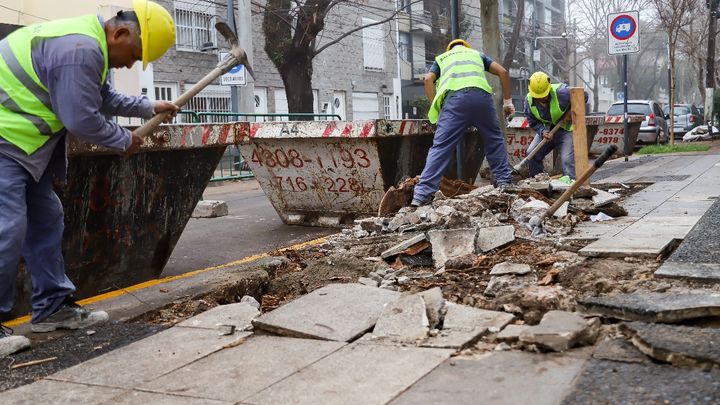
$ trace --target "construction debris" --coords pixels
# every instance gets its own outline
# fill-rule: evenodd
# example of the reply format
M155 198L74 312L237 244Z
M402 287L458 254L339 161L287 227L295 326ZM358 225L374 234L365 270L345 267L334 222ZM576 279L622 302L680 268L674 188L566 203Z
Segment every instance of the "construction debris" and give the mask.
M521 332L519 338L522 343L527 344L534 344L544 349L555 351L565 351L577 345L583 345L594 344L596 338L599 331L600 322L598 318L593 318L590 320L586 320L581 316L573 313L562 311L550 311L545 314L540 322L537 326L528 327Z
M223 201L205 200L200 200L196 206L192 214L192 218L212 218L226 216L228 215L228 208L227 204Z
M579 301L587 314L611 317L625 320L651 322L673 323L691 319L706 317L720 317L720 294L680 293L644 293L642 294L621 294L609 297L591 298Z
M656 360L680 366L697 366L701 367L714 366L720 366L720 330L715 328L705 328L635 322L621 324L621 330L630 336L633 344L644 353Z

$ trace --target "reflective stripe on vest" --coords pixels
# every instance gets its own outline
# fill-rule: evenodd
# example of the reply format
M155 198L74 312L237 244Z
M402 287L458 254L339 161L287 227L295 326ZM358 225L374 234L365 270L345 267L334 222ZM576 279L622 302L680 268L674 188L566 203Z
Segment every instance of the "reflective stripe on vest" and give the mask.
M549 108L551 117L551 121L548 121L541 117L539 110L533 103L533 97L529 94L527 95L527 99L530 110L533 116L544 124L547 128L551 128L553 124L559 121L567 110L560 110L559 101L557 95L557 90L562 84L551 84L550 93ZM567 131L573 131L572 123L564 123L559 126Z
M466 88L479 88L489 93L492 93L492 88L487 80L485 76L485 67L481 56L479 52L475 50L461 46L457 46L435 58L440 70L440 74L436 86L436 93L428 113L428 118L431 123L436 124L444 99L448 91L454 91Z
M37 43L36 39L57 37L75 34L86 35L96 40L104 56L104 62L101 85L105 82L108 68L108 59L107 44L104 30L95 14L75 18L55 21L23 27L13 32L0 42L0 136L30 155L46 143L51 136L65 127L52 110L51 98L46 87L42 84L33 66L32 59L32 45Z

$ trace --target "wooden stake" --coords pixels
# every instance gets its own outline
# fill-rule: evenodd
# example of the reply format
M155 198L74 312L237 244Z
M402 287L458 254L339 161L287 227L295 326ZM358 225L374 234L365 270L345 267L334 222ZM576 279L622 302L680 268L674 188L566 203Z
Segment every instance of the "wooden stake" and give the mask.
M571 107L573 127L573 142L575 161L575 173L585 173L589 166L588 156L587 131L585 121L585 101L583 88L570 88L571 100ZM588 185L589 179L586 183Z
M11 370L29 366L41 364L57 360L57 357L52 357L44 359L30 361L23 363L17 364L10 367Z

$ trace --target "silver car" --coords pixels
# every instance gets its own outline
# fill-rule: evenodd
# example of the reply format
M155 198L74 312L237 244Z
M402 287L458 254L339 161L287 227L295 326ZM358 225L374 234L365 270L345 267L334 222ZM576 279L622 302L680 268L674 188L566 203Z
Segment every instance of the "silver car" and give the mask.
M666 119L668 116L664 114L659 104L652 100L627 100L628 114L642 115L646 117L641 124L636 143L636 145L666 143L669 138L668 125ZM624 116L624 107L623 102L616 102L610 106L605 116Z
M674 129L674 134L675 138L681 137L686 133L690 131L700 124L702 120L702 116L698 108L691 104L675 104L673 111L674 115L673 119ZM663 112L668 115L670 109L668 104L663 108Z

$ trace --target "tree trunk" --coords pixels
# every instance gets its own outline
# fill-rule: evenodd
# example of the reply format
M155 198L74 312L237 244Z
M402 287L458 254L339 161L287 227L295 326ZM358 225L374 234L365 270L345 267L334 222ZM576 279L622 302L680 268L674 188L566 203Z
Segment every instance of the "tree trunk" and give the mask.
M279 70L281 76L283 81L287 98L288 107L288 111L292 113L314 113L314 102L312 90L312 56L305 54L300 54L287 61ZM293 121L312 121L314 117L291 116L288 118Z
M670 45L670 62L671 70L670 81L669 106L670 121L668 125L668 134L670 141L670 143L673 147L675 144L674 127L674 112L675 90L675 63L674 56L675 54L673 45Z
M597 71L597 66L596 61L593 61L594 65L593 72L593 106L594 104L593 110L594 112L598 112L599 106L599 75Z
M514 25L513 30L505 56L503 60L503 65L507 70L512 66L515 50L518 44L521 29L523 24L524 16L524 8L525 0L517 0L517 11Z

